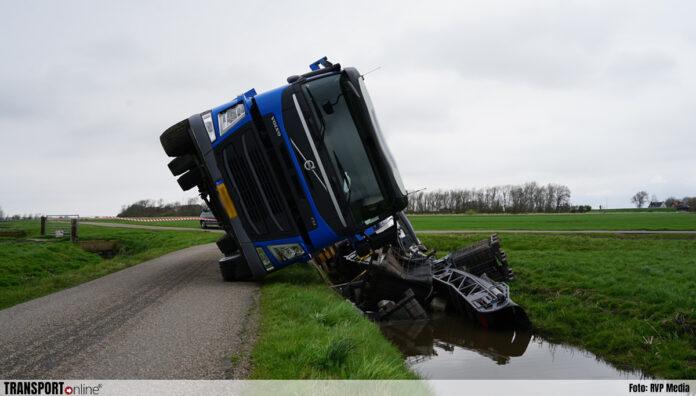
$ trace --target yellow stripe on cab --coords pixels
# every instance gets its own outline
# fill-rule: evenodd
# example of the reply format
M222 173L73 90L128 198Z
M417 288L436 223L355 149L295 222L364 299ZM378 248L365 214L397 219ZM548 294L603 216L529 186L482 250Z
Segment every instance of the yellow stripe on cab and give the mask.
M216 186L222 203L225 208L228 215L229 219L237 218L237 212L224 183L222 183Z

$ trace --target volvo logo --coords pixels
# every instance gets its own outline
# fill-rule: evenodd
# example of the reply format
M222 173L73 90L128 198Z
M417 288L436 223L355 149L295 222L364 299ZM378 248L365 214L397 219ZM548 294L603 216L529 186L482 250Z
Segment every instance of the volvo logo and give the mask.
M271 120L275 131L277 136L279 137L281 136L281 132L279 128L278 124L274 116L271 116Z
M311 171L315 169L315 163L311 160L306 160L304 163L304 167L307 171Z

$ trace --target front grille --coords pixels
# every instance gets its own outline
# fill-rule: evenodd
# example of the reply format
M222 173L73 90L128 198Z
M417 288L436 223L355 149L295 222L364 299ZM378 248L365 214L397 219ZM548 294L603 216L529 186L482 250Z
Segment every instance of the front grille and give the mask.
M260 180L261 186L271 209L274 214L279 214L283 213L283 210L279 196L271 183L272 178L267 167L263 165L262 153L257 150L249 151L249 155L257 176Z
M246 225L247 231L251 237L267 237L286 233L291 230L291 224L289 220L289 214L274 177L267 162L260 142L251 129L243 128L228 138L229 144L225 147L223 156L234 191L238 197L238 203L241 208L241 216Z

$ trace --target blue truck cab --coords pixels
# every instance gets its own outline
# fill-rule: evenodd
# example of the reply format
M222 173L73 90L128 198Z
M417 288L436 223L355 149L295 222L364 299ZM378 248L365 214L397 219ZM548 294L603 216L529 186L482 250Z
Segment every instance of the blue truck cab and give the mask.
M225 104L192 116L167 129L159 138L165 151L173 159L168 165L183 190L188 190L196 186L226 233L217 243L225 257L219 263L224 280L262 279L268 273L298 261L309 261L313 254L344 240L356 245L369 238L376 224L402 211L407 205L407 194L393 158L384 139L362 75L355 69L330 63L325 57L310 65L309 73L288 77L286 85L263 93L250 90Z

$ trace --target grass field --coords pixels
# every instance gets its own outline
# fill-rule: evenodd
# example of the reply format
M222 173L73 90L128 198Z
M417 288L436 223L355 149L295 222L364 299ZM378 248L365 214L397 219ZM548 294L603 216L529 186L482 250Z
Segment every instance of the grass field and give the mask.
M507 214L489 215L409 215L411 222L417 231L434 230L585 230L641 230L658 231L669 230L673 231L696 230L696 214L679 212L664 208L658 208L651 212L646 212L645 208L640 212L629 209L623 209L604 213L594 212L583 214L525 214L511 215ZM141 222L107 219L86 219L84 221L118 223L154 226L200 228L199 222L195 220L148 222Z
M673 207L665 208L632 208L610 209L605 209L599 210L590 213L642 213L649 212L647 213L656 212L677 212L677 208Z
M407 369L398 350L382 336L377 326L358 313L349 302L345 301L325 285L310 264L297 264L272 274L264 281L261 300L261 321L258 341L252 354L255 367L253 379L413 379L417 377Z
M86 252L65 238L47 242L36 242L29 239L39 237L40 230L39 221L13 221L4 223L0 231L17 230L26 231L28 235L24 237L0 237L0 309L61 290L108 274L179 249L199 244L214 242L219 238L219 234L194 231L148 230L122 228L111 228L83 225L79 227L80 240L98 239L119 240L118 254L113 259L103 259L98 254Z
M93 219L85 218L80 221L93 222L113 223L124 224L143 225L152 226L175 227L179 227L194 228L201 229L200 222L197 220L187 220L165 221L142 222L112 219Z
M512 298L526 309L537 332L552 341L582 346L621 368L629 369L637 368L651 375L669 378L696 379L696 242L696 236L644 236L500 234L501 246L507 253L517 278L510 284ZM436 235L420 234L422 242L431 249L447 252L484 238L486 234Z
M660 230L696 230L696 214L672 212L658 212L656 213L605 213L569 214L532 214L510 215L408 215L416 231L433 230L649 230L653 231Z

